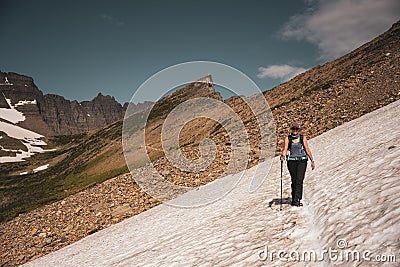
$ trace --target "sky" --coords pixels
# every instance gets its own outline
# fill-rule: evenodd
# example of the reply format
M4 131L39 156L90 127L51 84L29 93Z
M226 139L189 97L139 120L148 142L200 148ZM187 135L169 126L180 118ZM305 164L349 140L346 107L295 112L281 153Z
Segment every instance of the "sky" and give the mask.
M241 71L253 80L264 92L306 70L337 58L367 42L385 31L400 18L400 0L328 0L214 1L204 0L200 1L176 0L163 1L147 0L114 1L40 0L0 0L0 71L13 72L33 77L37 86L45 93L59 94L70 100L91 100L100 92L106 95L112 95L121 103L129 101L137 88L151 76L167 67L180 63L199 60L212 61L229 65Z

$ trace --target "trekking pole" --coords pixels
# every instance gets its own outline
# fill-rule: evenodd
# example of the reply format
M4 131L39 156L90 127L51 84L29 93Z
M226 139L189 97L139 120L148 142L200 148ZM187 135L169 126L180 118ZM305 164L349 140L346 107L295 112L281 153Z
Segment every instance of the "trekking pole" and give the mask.
M282 199L283 184L282 180L283 172L283 162L281 159L281 189L280 204L280 212L282 209L282 205L283 197Z

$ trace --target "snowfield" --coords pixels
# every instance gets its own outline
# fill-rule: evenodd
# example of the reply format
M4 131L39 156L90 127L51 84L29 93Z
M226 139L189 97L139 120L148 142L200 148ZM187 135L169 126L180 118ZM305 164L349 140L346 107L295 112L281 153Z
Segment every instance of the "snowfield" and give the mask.
M273 159L270 172L267 161L245 171L241 182L225 197L209 205L197 208L178 208L163 204L89 236L60 250L26 264L26 266L333 266L370 266L375 261L397 261L397 263L385 263L389 266L397 266L400 261L400 143L400 100L380 109L337 127L309 141L316 163L316 169L312 172L309 163L304 186L304 207L293 207L283 203L283 210L279 212L280 182L280 163L277 157ZM267 175L265 181L256 192L249 193L249 186L255 173L259 175ZM284 167L284 197L287 204L290 194L290 182L288 170ZM214 191L219 183L214 182L200 189ZM312 251L316 253L317 259L308 256ZM330 256L322 253L324 249L331 252ZM264 174L255 169L265 168ZM227 176L226 180L235 178Z
M5 132L9 137L21 140L26 147L28 151L18 150L14 150L1 148L1 150L6 151L17 152L15 156L6 156L0 157L0 163L14 162L18 162L23 161L28 158L37 153L41 153L49 151L54 151L54 149L50 150L44 150L41 146L47 145L47 143L40 139L45 136L39 134L16 125L17 123L25 120L26 118L22 112L18 111L15 107L30 104L37 104L36 100L27 100L19 101L14 107L10 99L5 98L10 108L0 108L0 118L5 120L9 122L4 122L0 121L0 131ZM0 140L2 137L0 135Z
M16 108L12 105L11 100L6 98L6 102L7 102L10 108L0 108L0 118L8 121L14 123L14 124L25 120L25 117L22 112L19 111L15 109Z
M15 156L6 156L0 157L0 163L13 162L18 162L23 161L28 158L37 153L42 153L50 151L54 151L54 149L50 149L46 150L41 147L47 145L47 143L39 139L45 136L39 134L16 125L0 121L0 127L1 131L5 132L8 136L13 138L20 139L25 146L27 147L27 151L19 150L16 151L2 148L2 150L7 151L12 151L17 152Z
M44 142L36 139L40 138L44 137L44 136L16 125L13 125L9 123L1 122L0 120L0 127L1 131L5 132L8 136L13 138L32 141L36 140L36 142L42 142L41 145Z

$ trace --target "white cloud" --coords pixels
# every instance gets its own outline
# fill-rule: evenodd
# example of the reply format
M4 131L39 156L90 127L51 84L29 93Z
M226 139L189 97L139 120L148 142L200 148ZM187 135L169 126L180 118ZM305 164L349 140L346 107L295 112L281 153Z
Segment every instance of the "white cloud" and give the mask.
M343 55L371 40L386 30L395 22L400 18L400 0L338 0L334 1L326 0L305 0L309 7L302 13L294 15L283 27L279 34L284 39L288 39L305 40L316 45L320 52L320 59L333 59Z
M301 73L305 72L307 69L301 67L297 67L288 65L284 64L286 65L273 65L266 67L259 67L257 77L260 78L270 78L279 79L283 81L287 81Z

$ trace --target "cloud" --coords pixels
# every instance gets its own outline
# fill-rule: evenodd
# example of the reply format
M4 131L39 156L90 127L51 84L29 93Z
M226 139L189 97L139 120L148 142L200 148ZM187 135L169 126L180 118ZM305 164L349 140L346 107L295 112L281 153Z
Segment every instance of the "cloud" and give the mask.
M338 0L334 1L326 0L305 0L308 7L304 12L294 15L290 19L283 27L279 33L282 39L286 39L305 40L317 46L320 54L320 59L334 59L343 55L371 40L375 37L387 30L390 26L400 18L400 0Z
M102 20L110 24L111 25L117 26L120 27L124 25L125 23L122 21L112 16L105 14L103 14L100 16Z
M270 78L279 79L283 81L287 81L301 73L305 72L307 69L300 67L291 66L286 64L282 65L273 65L266 67L259 67L257 77L260 78Z

